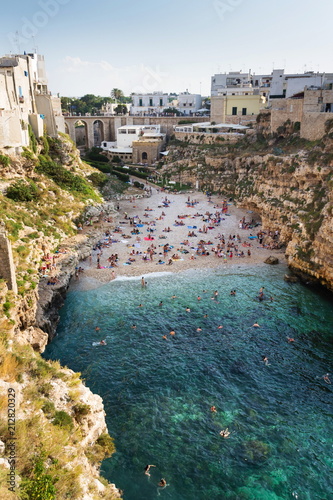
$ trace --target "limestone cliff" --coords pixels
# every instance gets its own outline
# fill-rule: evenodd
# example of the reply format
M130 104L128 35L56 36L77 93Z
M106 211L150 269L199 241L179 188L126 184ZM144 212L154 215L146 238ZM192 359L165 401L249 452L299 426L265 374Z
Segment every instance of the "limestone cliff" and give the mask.
M265 121L259 120L258 129L236 143L231 145L193 145L189 142L171 145L168 163L161 173L175 181L194 186L197 182L201 189L218 192L225 196L232 197L238 205L257 212L261 215L264 229L280 232L280 240L286 247L286 255L289 267L308 282L319 283L333 291L333 220L332 215L333 197L333 122L329 121L326 128L328 134L320 141L310 142L302 140L294 133L289 123L283 130L284 136L275 137L263 135Z
M0 155L0 215L13 249L18 293L8 288L6 280L0 279L0 434L0 498L11 500L22 497L55 499L70 498L81 500L113 499L120 498L120 491L98 474L101 460L113 453L114 445L107 431L102 399L87 388L78 374L63 368L56 362L46 362L39 354L54 334L58 320L58 308L62 305L70 279L79 260L90 253L91 246L100 234L92 228L86 237L77 236L76 220L87 206L95 205L94 212L114 213L113 204L101 204L102 198L95 189L90 178L97 171L81 161L74 145L64 137L58 140L44 138L36 151L26 150L22 156L8 158L3 150ZM47 285L48 278L44 277L46 264L53 264L59 277L59 282L51 287ZM66 243L65 249L53 263L47 255ZM8 420L9 403L15 418L15 426L13 431ZM12 431L15 435L15 462L11 461ZM12 466L14 470L14 491L7 481ZM4 196L10 187L14 196ZM8 396L15 394L14 403Z

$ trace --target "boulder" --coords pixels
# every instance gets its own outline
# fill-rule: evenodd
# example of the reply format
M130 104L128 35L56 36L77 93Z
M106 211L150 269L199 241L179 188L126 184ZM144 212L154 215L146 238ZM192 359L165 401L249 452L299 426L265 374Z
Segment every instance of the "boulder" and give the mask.
M284 276L284 280L287 282L293 283L297 283L299 282L299 278L297 276L293 275L285 274Z
M272 265L276 265L279 264L279 260L278 258L273 256L269 256L264 262L264 263Z

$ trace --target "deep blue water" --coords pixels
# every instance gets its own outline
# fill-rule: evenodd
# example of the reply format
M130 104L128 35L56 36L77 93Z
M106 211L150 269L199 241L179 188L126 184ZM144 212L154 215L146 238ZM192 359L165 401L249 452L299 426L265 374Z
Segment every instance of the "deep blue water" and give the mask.
M139 279L115 281L94 290L70 292L63 308L56 338L46 351L45 358L60 359L62 364L82 373L88 386L103 397L109 431L115 439L117 452L102 464L103 475L124 491L124 500L152 500L158 497L175 500L237 499L262 500L294 499L303 500L328 500L333 498L333 386L325 382L323 375L332 370L333 353L333 298L296 284L289 284L283 281L284 268L271 266L235 267L222 270L189 271L179 274L145 277L149 285L144 290ZM256 297L261 286L265 287L265 295L274 299L260 302ZM150 479L143 473L146 464L154 464ZM221 437L218 432L227 427L231 433L228 439ZM163 476L169 485L162 490L156 485ZM104 337L107 346L91 345ZM217 300L211 300L215 289L219 292ZM216 413L209 411L212 404L218 409ZM263 356L268 356L268 366L262 360ZM232 289L237 291L235 296L229 296ZM260 328L251 327L257 321ZM174 337L168 333L175 329Z

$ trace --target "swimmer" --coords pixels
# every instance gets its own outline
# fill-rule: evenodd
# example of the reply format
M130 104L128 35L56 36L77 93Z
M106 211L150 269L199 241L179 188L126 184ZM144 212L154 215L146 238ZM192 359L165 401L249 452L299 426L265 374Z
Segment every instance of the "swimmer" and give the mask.
M202 331L202 328L199 327L195 330L198 332Z
M143 307L143 305L141 304L139 304L138 307Z
M236 294L236 290L231 290L230 295L231 295L235 296Z
M289 342L293 342L296 340L293 338L287 337L288 342L291 343Z
M224 327L221 325L220 325L216 328L221 329Z
M100 330L101 329L97 326L96 325L95 330L96 332Z
M158 484L158 486L163 488L167 486L167 483L165 479L163 477Z
M160 301L159 306L163 306L163 301Z
M190 312L191 310L188 306L186 309L186 312Z
M146 286L146 283L144 277L142 277L141 280L141 286L144 287Z
M260 327L260 325L256 322L251 326L254 327Z
M150 475L149 471L151 467L157 467L154 465L146 465L145 470L144 468L144 472L147 476L151 476Z
M175 331L173 330L169 332L171 336L172 334L172 336L175 335Z
M220 435L224 438L229 438L230 434L231 434L229 430L228 429L228 428L225 429L220 431Z
M217 410L215 406L211 406L210 409L211 412L217 412Z
M170 299L173 299L178 298L176 297L178 296L174 295L170 297L172 298Z
M167 340L167 336L165 335L161 337L164 339Z
M208 318L208 314L204 314L203 316L204 318Z
M100 345L106 345L106 341L105 340L101 340L100 343Z
M326 374L322 376L324 377L322 377L324 381L328 384L331 384L331 382L329 378L329 373Z
M262 356L262 360L265 365L268 366L268 357L264 356Z
M131 328L134 329L136 329L136 325L134 323Z
M200 295L199 297L198 295L197 300L200 301L201 299Z

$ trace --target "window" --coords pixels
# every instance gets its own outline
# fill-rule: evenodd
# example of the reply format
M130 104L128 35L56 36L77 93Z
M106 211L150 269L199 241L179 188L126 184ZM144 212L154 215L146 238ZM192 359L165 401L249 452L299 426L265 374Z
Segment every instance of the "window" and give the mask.
M159 103L160 101L160 105L162 108L163 104L163 100L161 97L160 99Z
M24 76L28 77L28 72L26 71L24 71Z
M128 134L135 134L136 132L136 130L134 129L129 129L128 132Z
M117 132L119 132L119 134L126 134L127 132L127 130L125 129L121 129Z
M149 100L149 106L153 106L153 100L151 97Z
M243 117L245 115L247 115L247 108L242 108L242 113Z
M237 115L237 107L232 107L232 115Z
M142 107L143 106L143 102L141 97L139 100L139 106Z

